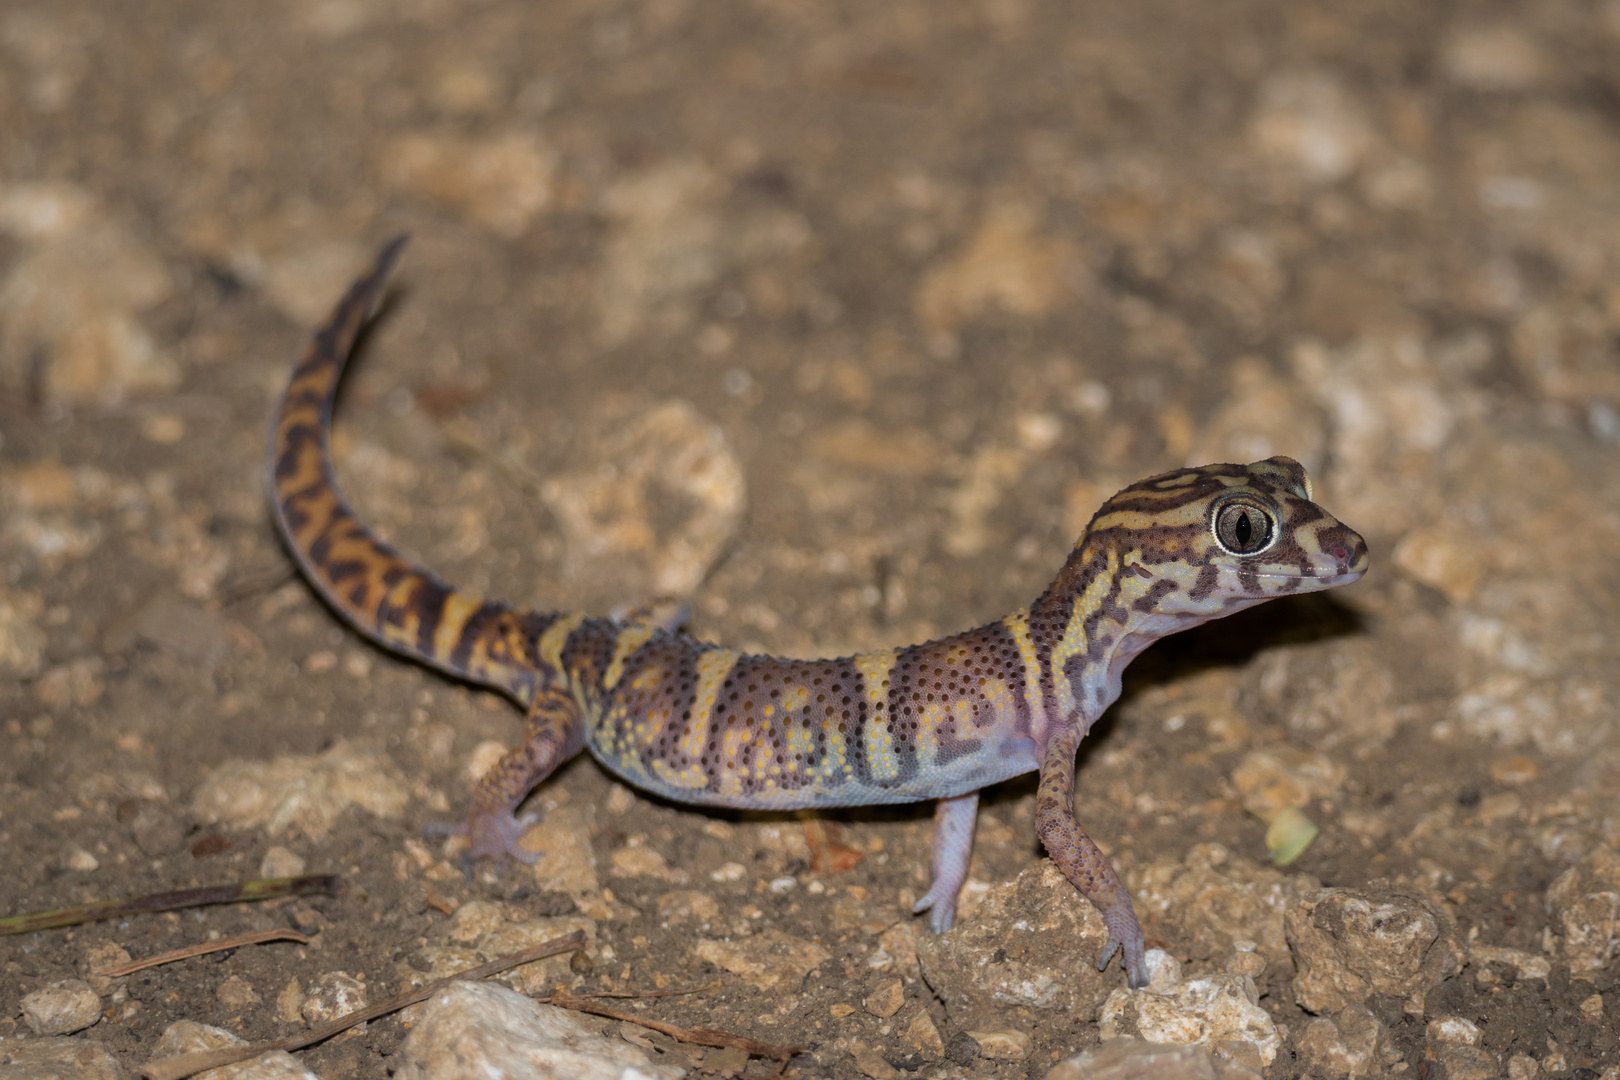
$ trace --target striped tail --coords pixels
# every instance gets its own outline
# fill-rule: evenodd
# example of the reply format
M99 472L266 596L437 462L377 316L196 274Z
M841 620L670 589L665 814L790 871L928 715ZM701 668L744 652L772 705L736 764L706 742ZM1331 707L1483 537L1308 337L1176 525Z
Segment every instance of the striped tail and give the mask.
M307 580L345 621L366 637L390 649L457 676L501 690L526 704L547 674L537 671L531 660L532 643L555 616L521 615L506 606L454 588L405 558L371 532L346 503L338 487L330 461L329 428L335 392L355 341L372 313L408 238L402 234L383 248L372 271L352 286L299 360L273 426L270 460L273 510L278 529Z

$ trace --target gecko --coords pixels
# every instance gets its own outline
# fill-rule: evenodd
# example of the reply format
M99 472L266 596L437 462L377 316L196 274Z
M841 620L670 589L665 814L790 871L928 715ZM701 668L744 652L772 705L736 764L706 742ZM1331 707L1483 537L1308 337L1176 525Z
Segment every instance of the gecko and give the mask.
M1074 817L1074 774L1078 742L1120 692L1124 667L1157 639L1278 597L1334 588L1360 579L1370 564L1365 540L1315 503L1306 469L1290 457L1175 469L1128 486L1102 503L1051 583L1030 605L982 626L918 645L830 659L802 660L747 654L686 635L677 618L646 613L615 617L525 610L450 585L393 549L356 516L337 487L328 444L333 402L345 364L405 245L403 235L384 247L370 272L351 286L298 361L273 423L269 461L274 522L304 577L341 620L377 645L456 678L503 693L526 711L526 734L476 784L465 820L443 829L467 838L467 858L535 860L518 840L537 818L515 813L529 792L581 749L632 786L680 804L740 809L789 810L935 801L930 888L914 906L936 934L951 928L968 867L981 788L1038 770L1034 829L1052 861L1101 914L1109 933L1096 966L1102 972L1116 953L1131 989L1148 985L1143 932L1119 875Z

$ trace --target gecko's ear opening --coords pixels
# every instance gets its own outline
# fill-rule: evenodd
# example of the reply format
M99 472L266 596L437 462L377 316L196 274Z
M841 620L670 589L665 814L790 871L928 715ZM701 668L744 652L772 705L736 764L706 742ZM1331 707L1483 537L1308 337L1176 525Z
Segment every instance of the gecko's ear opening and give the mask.
M1314 501L1312 481L1303 465L1295 459L1281 455L1277 455L1255 465L1272 465L1286 477L1286 482L1293 492L1308 501Z

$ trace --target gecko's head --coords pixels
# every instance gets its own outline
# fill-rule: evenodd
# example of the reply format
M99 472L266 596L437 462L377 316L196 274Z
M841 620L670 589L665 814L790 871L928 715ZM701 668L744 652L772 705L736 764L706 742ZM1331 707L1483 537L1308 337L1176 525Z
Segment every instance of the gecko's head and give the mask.
M1080 544L1095 556L1111 552L1128 571L1146 579L1161 579L1154 607L1162 611L1204 612L1211 605L1242 605L1285 594L1323 590L1356 581L1370 564L1364 539L1313 502L1311 482L1304 468L1292 459L1280 456L1245 465L1219 464L1178 470L1138 482L1114 495L1098 510Z

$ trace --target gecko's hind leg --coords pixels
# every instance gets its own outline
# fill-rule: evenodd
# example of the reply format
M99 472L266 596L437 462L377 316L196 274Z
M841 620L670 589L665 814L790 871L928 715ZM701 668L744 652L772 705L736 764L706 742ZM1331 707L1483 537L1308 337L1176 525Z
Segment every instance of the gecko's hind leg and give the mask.
M515 816L514 811L531 789L584 747L584 723L575 699L554 685L539 692L529 708L524 741L508 751L477 783L465 823L430 827L435 834L467 836L469 843L463 866L481 857L490 857L498 866L509 856L528 864L539 856L518 844L525 831L538 820L538 815Z
M960 890L967 876L975 827L980 792L975 791L961 796L939 800L936 807L931 863L933 876L930 889L913 907L913 913L930 912L929 927L933 933L942 933L952 928Z

